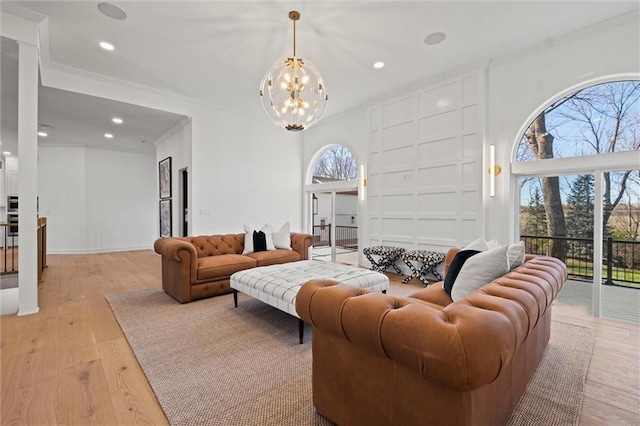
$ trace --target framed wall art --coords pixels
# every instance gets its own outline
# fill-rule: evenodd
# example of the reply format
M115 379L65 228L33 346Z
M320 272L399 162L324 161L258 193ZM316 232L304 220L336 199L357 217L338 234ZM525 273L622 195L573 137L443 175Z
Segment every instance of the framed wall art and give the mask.
M168 157L159 162L159 198L161 199L170 198L172 195L171 162L171 157Z
M159 200L159 215L160 233L160 237L172 237L172 200L170 199Z

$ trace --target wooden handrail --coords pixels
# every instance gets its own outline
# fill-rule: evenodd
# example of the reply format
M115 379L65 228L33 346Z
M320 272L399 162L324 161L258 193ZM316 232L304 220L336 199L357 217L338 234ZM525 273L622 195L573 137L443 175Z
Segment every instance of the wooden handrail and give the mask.
M19 247L16 245L19 226L19 222L13 222L9 223L0 223L0 227L4 230L3 245L2 251L3 259L0 269L0 274L13 274L18 273L18 263ZM42 282L42 274L47 265L47 217L39 217L37 220L37 254L38 276L38 281Z

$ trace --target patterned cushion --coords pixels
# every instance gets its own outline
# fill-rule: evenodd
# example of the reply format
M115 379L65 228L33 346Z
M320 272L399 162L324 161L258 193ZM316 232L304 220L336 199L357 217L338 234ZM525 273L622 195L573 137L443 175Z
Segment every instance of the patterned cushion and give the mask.
M363 252L366 256L368 254L375 255L383 257L397 257L406 250L398 247L388 246L374 246L372 247L363 248Z
M231 276L230 285L234 289L258 299L270 305L299 318L295 308L295 302L297 294L301 286L311 279L334 279L346 284L369 289L373 291L380 291L387 290L389 286L389 279L383 274L365 269L344 265L310 260L255 268L238 272Z
M403 260L411 260L431 265L437 265L445 260L445 253L427 251L417 250L412 251L405 251L402 255Z

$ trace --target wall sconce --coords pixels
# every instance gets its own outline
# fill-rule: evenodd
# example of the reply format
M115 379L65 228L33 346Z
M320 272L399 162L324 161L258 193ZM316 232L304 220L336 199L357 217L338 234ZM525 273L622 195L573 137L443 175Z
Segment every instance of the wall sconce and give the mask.
M366 194L367 180L365 176L365 169L364 165L360 165L359 177L360 185L359 191L360 197L360 201L365 201L366 197Z
M495 145L491 144L490 147L490 166L488 171L490 176L490 196L493 197L495 196L495 177L501 172L501 168L495 164Z

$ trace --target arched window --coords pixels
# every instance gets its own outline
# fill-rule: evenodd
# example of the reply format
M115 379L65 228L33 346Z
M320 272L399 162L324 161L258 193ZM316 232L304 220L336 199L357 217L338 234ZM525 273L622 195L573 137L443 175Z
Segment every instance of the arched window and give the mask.
M640 81L616 81L588 87L564 97L551 104L535 118L523 135L517 150L516 161L522 162L555 158L563 158L625 151L638 150L640 145Z
M335 145L326 149L319 157L315 163L313 170L312 183L319 183L339 181L349 181L357 179L358 171L357 165L354 157L349 149L341 145Z
M640 146L640 80L623 80L593 85L567 95L553 102L534 118L517 142L511 169L520 190L519 199L519 233L528 253L549 255L562 259L567 266L570 279L565 286L569 289L559 300L571 303L587 304L596 316L602 315L625 321L624 316L615 311L625 311L626 300L637 298L637 294L620 295L624 301L611 302L612 287L640 288L640 175L638 157Z

